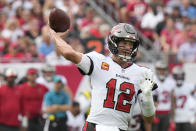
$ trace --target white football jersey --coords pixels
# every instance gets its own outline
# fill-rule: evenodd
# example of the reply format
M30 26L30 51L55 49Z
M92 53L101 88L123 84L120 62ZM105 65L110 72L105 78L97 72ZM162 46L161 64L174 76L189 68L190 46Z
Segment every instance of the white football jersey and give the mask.
M191 114L192 114L190 110L192 109L190 108L193 103L189 103L188 101L194 88L194 86L190 84L185 83L180 87L175 86L174 91L174 93L176 101L175 118L175 122L189 122L190 120Z
M86 54L93 62L94 67L90 77L92 87L92 91L91 108L90 113L87 119L88 122L97 123L95 124L110 126L117 127L123 130L127 130L128 128L128 122L130 119L131 112L133 112L133 108L137 95L139 88L140 80L143 78L142 75L144 71L148 70L150 69L133 64L128 67L124 69L118 64L117 63L113 61L111 57L107 57L101 54L95 52L91 52L91 53Z
M171 93L174 87L175 83L175 82L171 77L167 77L162 83L157 77L156 83L157 82L159 88L155 91L158 97L158 104L156 112L157 110L157 112L162 111L170 111L171 109Z
M67 124L69 131L82 131L83 126L85 122L85 118L83 113L78 114L77 116L73 116L73 114L69 111L66 112L67 114L68 119Z

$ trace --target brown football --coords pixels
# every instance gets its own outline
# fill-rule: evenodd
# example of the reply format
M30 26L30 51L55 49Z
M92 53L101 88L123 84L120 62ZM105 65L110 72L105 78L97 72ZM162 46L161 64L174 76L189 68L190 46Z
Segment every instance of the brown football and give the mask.
M62 10L57 8L55 8L50 12L49 19L49 24L52 29L56 32L63 32L67 31L70 27L70 19L68 15Z

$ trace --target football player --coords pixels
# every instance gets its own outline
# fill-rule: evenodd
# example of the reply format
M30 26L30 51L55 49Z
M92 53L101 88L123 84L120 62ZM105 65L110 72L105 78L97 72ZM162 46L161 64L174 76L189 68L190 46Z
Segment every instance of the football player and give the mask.
M155 95L156 95L158 100L157 99L158 104L156 110L156 118L153 124L152 129L154 131L167 131L169 127L170 121L171 112L173 115L173 111L170 109L174 109L172 107L174 106L171 101L172 101L173 95L173 87L175 83L171 76L168 75L168 65L166 62L162 61L157 61L155 64L156 76L156 80L159 87L155 92L156 92Z
M174 80L175 78L176 84L174 89L175 103L176 107L175 108L175 117L176 127L176 131L187 131L191 130L190 118L193 116L194 116L194 114L191 110L191 105L192 103L189 104L189 99L191 99L194 90L194 86L185 82L185 73L182 67L178 66L177 66L173 68L172 73Z
M129 24L124 23L120 23L113 27L108 37L108 47L112 54L110 58L96 52L91 52L87 54L83 54L75 51L70 45L60 38L59 34L50 29L50 36L56 47L59 52L67 59L71 61L76 64L82 73L90 76L92 89L92 93L91 108L90 113L83 128L83 131L94 131L95 128L98 131L104 130L111 131L122 131L128 129L128 124L131 112L132 112L136 98L140 103L140 105L145 122L151 123L153 121L155 110L152 94L152 90L156 85L153 78L153 72L149 69L137 65L133 63L135 57L140 43L139 38L137 32L133 26Z

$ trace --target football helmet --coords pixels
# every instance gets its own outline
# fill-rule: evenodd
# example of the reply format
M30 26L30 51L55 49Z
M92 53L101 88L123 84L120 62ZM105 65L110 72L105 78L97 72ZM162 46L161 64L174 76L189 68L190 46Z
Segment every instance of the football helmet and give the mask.
M122 60L126 62L132 62L136 56L139 44L140 43L137 31L136 30L132 25L125 23L119 23L118 25L114 26L111 30L109 35L107 39L108 46L111 53L116 56ZM127 55L119 55L119 51L120 49L118 45L118 43L121 41L129 41L133 43L133 47L131 51L124 54L129 54Z
M155 64L156 73L158 78L160 81L164 81L168 74L168 64L164 61L157 61Z
M175 66L172 71L172 75L175 81L176 81L176 85L179 86L181 86L183 83L185 79L185 73L182 67L178 66Z

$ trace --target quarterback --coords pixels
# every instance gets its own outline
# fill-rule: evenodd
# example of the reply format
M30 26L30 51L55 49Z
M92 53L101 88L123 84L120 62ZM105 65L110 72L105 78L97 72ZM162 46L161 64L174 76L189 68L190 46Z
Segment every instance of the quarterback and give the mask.
M155 85L153 72L149 68L141 67L133 63L133 61L137 53L138 47L140 43L137 32L133 26L129 24L125 23L120 23L113 27L107 39L107 43L112 56L108 57L105 56L96 52L91 52L87 54L84 54L74 51L70 45L60 38L58 34L51 29L50 30L50 36L56 47L59 52L67 59L71 61L78 66L79 70L85 75L89 75L91 81L92 91L91 110L89 115L83 128L83 131L94 131L95 128L98 131L123 131L128 129L128 123L130 120L134 105L137 100L140 104L140 106L144 120L149 123L153 121L155 110L152 94L152 90Z

